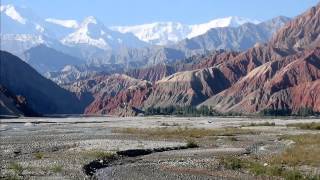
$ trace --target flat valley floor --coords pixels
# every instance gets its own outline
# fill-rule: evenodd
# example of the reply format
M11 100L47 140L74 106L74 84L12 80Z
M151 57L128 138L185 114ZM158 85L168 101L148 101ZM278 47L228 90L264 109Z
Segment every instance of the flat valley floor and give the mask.
M0 179L133 179L137 180L142 179L166 180L175 179L316 179L320 179L320 119L314 118L264 118L192 117L157 117L128 117L124 118L110 117L56 118L34 118L2 119L0 129L0 152L1 166Z

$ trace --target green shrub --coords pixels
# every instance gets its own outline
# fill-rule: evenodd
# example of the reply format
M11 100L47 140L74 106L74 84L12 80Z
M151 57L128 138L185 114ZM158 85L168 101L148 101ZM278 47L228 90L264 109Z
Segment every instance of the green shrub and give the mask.
M275 123L273 122L265 122L261 123L251 123L247 126L275 126Z
M59 173L62 172L63 168L61 165L54 165L51 169L51 171L55 173Z
M277 165L272 165L274 166L270 166L268 169L268 174L272 176L282 176L282 175L284 171L284 170L281 166Z
M292 111L289 109L265 109L259 112L259 114L263 116L288 116L292 115Z
M44 153L40 152L37 152L33 154L36 159L43 159L44 157Z
M9 164L9 169L12 169L16 174L21 175L23 173L24 169L24 168L21 164L17 163L13 163L15 162Z
M186 106L182 107L176 106L169 106L167 107L161 107L163 108L157 107L158 108L151 107L146 109L145 112L146 115L168 115L187 116L217 116L221 114L217 112L206 106L202 106L199 108L198 108L191 106Z
M189 148L196 148L200 146L196 143L196 142L192 140L188 140L187 143L186 147L187 146Z
M304 107L306 108L301 108L297 111L296 115L299 116L303 116L304 117L308 116L312 116L316 115L316 111L315 113L312 108Z
M284 176L285 180L298 180L303 179L303 175L298 171L296 170L293 170L285 172Z
M226 157L222 159L222 163L225 168L233 170L237 170L242 168L243 166L243 164L241 160L235 157Z
M318 115L320 113L318 112L314 112L312 108L304 107L303 107L299 109L298 110L296 113L294 111L293 113L291 109L265 109L259 112L261 113L258 114L265 116L304 116L302 117Z
M231 141L238 141L238 139L236 137L232 136L227 138Z

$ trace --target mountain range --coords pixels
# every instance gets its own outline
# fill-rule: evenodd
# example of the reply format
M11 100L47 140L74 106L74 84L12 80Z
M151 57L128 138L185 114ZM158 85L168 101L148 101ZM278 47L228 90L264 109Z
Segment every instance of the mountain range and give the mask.
M224 50L240 51L248 49L257 43L263 43L269 40L273 33L291 19L284 17L278 17L271 20L257 24L247 23L237 27L233 27L215 28L202 35L189 39L183 40L175 44L164 46L157 46L142 48L123 48L116 53L115 54L103 53L99 55L100 58L95 54L96 59L92 62L95 66L103 64L109 64L109 66L114 66L114 64L118 64L128 71L132 71L133 68L149 67L154 65L165 64L175 64L178 60L191 58L195 56L209 55L213 50L226 49ZM61 76L63 76L64 72L60 72ZM56 76L60 73L55 71ZM60 77L61 82L64 80ZM73 74L71 71L69 74ZM50 78L52 77L48 76L46 77Z
M94 95L95 99L86 109L85 113L92 114L135 115L148 108L178 106L182 107L187 106L208 106L219 112L234 112L247 114L261 112L266 110L275 111L289 111L294 114L302 108L308 108L319 113L320 109L319 83L320 73L319 38L320 8L319 4L286 24L276 32L269 42L265 44L258 44L240 53L225 51L218 51L208 56L191 59L179 67L179 63L174 66L157 66L150 68L138 70L132 73L137 79L129 78L125 76L117 76L115 81L113 76L99 76L72 84L67 89L78 92L88 92ZM113 86L101 86L102 82L119 82L123 82L121 88L108 93ZM154 77L149 81L141 80L131 85L130 83L146 77ZM95 91L98 87L103 89ZM85 88L90 84L90 89ZM156 77L153 75L161 75Z
M290 19L283 17L260 23L259 21L240 17L231 17L216 19L207 23L191 25L184 25L180 23L167 22L147 24L134 26L120 26L107 28L101 21L91 15L80 22L70 19L66 20L51 18L40 18L34 13L30 9L18 7L11 5L2 5L1 8L1 49L12 53L27 62L43 74L62 70L61 64L65 66L70 64L64 62L78 62L71 65L112 65L120 65L125 69L145 67L161 63L173 63L180 59L187 58L199 54L206 54L213 50L223 49L244 50L259 42L265 42L271 37L272 33L278 29ZM39 61L33 59L41 56L45 51L56 51L56 55L50 58L61 57L47 64L43 61L41 67L32 63ZM45 46L53 50L44 50Z
M154 45L167 45L171 44L176 43L187 38L189 39L203 34L209 30L213 28L226 27L237 27L246 23L258 24L261 21L240 17L227 17L225 18L215 19L206 23L200 24L191 25L187 25L177 22L157 22L149 24L145 24L133 26L115 26L110 28L123 33L132 33L141 40Z
M266 22L244 22L248 20L226 21L207 31L190 39L160 39L141 40L145 36L135 27L146 28L147 33L154 31L154 26L115 27L107 28L100 21L90 16L80 23L73 20L62 20L52 19L40 20L34 16L27 16L26 10L20 10L12 6L1 6L1 13L6 14L1 22L11 27L17 27L17 32L6 28L1 35L2 48L10 52L1 51L0 112L11 115L74 114L105 114L121 116L130 116L142 113L148 108L183 107L199 107L206 106L217 112L224 113L234 112L245 114L254 114L266 111L295 113L304 107L320 113L320 3L293 19L280 16ZM61 31L55 35L53 26L71 30L67 32ZM41 39L42 43L32 42L29 37ZM183 32L185 37L193 36L190 30ZM132 32L124 34L115 30L116 28ZM19 47L28 47L17 55ZM166 23L161 28L167 29L170 24ZM165 42L165 46L153 45ZM28 37L20 42L20 37ZM47 79L37 72L47 75ZM50 80L55 81L59 86Z

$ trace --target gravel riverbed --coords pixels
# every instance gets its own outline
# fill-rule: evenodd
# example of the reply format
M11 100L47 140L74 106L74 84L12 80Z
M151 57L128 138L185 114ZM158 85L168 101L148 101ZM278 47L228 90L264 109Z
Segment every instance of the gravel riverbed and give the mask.
M200 117L196 118L168 117L137 117L127 118L105 117L84 117L80 118L33 118L1 119L0 130L0 148L1 170L0 175L1 179L11 178L24 179L91 179L83 170L84 165L100 158L101 154L110 153L133 149L150 149L186 146L188 142L183 138L164 139L113 132L114 128L202 128L207 129L236 128L256 130L260 132L259 134L238 134L231 137L225 136L195 138L200 147L159 152L128 158L123 157L114 164L97 170L94 177L98 179L244 179L256 179L256 177L245 172L229 170L222 167L218 158L225 155L244 156L251 154L258 156L275 153L280 153L293 142L279 140L279 135L311 133L309 131L290 128L284 125L300 122L320 122L320 119L281 119L237 118ZM265 121L274 122L276 126L268 127L261 126L253 127L242 127L252 123L260 123Z

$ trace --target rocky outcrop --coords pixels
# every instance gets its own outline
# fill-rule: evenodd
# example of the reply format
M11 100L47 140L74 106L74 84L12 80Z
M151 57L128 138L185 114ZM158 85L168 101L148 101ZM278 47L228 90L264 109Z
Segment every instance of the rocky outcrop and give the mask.
M13 94L4 87L0 85L0 116L37 116L41 115L35 112L31 109L26 101L25 97L24 97L20 95L15 95Z
M126 74L132 77L139 79L147 80L153 82L155 82L167 76L169 76L175 73L185 71L190 71L194 70L207 68L215 66L219 64L227 61L235 57L239 54L238 52L234 52L222 50L218 50L220 51L213 51L206 56L202 55L195 55L189 58L186 58L182 60L176 62L172 64L160 64L146 68L134 69L127 71Z
M162 64L158 64L160 65L152 66L147 68L135 69L129 70L126 74L130 76L138 79L147 80L153 82L154 82L163 78L176 72L176 71L173 66Z
M317 110L318 96L307 95L311 92L318 94L320 93L317 88L317 83L320 78L319 73L320 67L319 50L320 44L318 40L319 33L320 11L320 4L319 4L290 22L278 31L268 45L257 46L251 49L228 62L230 67L235 67L230 69L237 69L234 78L240 80L231 87L212 97L200 105L212 106L217 110L224 112L231 111L236 111L248 113L252 113L260 111L264 109L289 109L296 111L304 106ZM312 91L308 92L302 91L297 91L304 88L304 87L313 87ZM308 96L301 98L303 92ZM244 77L236 78L240 75L244 75Z
M201 69L197 70L180 72L164 78L161 80L156 82L153 88L153 90L148 99L144 102L144 107L164 107L173 105L176 106L192 106L196 105L200 103L206 99L230 86L230 82L226 78L218 69L214 68L210 68L206 69Z
M89 91L97 93L95 96L95 100L86 108L86 114L97 114L124 115L125 109L130 110L127 112L135 112L136 115L140 111L150 107L164 107L173 105L178 106L194 106L202 102L213 95L225 89L230 86L229 82L217 68L209 68L205 69L199 69L197 70L180 72L164 78L152 84L150 82L131 78L121 75L117 76L126 77L125 79L116 79L113 85L110 84L104 87L115 87L117 85L122 84L121 88L111 91L112 88L108 88L105 90L101 90L95 91L96 87L94 86L103 86L104 81L112 82L113 78L109 77L91 87L85 89L92 89ZM106 93L99 93L103 91Z
M299 50L309 48L314 48L320 44L320 35L319 37L320 31L320 3L316 6L311 8L307 11L299 16L288 23L277 32L272 39L270 43L275 47L283 49L292 49Z
M13 94L15 95L19 95L25 98L29 108L40 114L79 114L83 113L84 108L86 105L79 101L79 100L75 95L60 87L51 81L43 77L27 64L17 57L9 53L0 50L0 84Z
M316 112L320 112L320 80L315 80L315 81L303 83L299 85L282 90L274 94L269 103L268 108L271 109L284 109L282 108L284 107L280 105L287 103L287 105L286 106L294 112L297 112L299 109L304 108L309 108Z
M86 109L85 113L88 114L102 114L119 115L123 116L127 113L126 110L130 110L130 114L135 113L133 114L137 114L141 111L138 109L142 108L142 105L144 102L148 97L151 92L151 87L152 87L151 83L150 83L146 81L140 81L140 82L133 85L126 86L125 88L121 89L113 95L106 93L96 96L95 101L89 105Z
M313 86L313 83L320 79L320 49L318 48L311 51L306 51L274 61L266 63L255 69L250 72L238 82L228 89L210 98L200 105L211 106L217 110L223 112L234 111L238 112L251 113L258 112L264 109L290 109L296 112L299 108L303 108L305 104L317 110L317 106L312 106L313 102L319 101L317 95L310 98L301 98L300 100L304 99L304 103L298 103L300 102L294 99L303 96L303 91L296 91L299 89L309 86L315 87L308 92L312 92L318 94L317 85ZM300 95L296 93L301 93Z
M134 107L141 107L142 102L146 99L151 90L152 84L148 81L136 79L123 74L112 74L114 75L98 76L85 80L76 82L71 85L64 87L71 91L76 93L80 99L87 99L89 104L84 112L87 114L102 114L121 115L125 115L125 109L130 110L131 114L139 113L140 111ZM91 95L92 99L88 98L89 95Z

